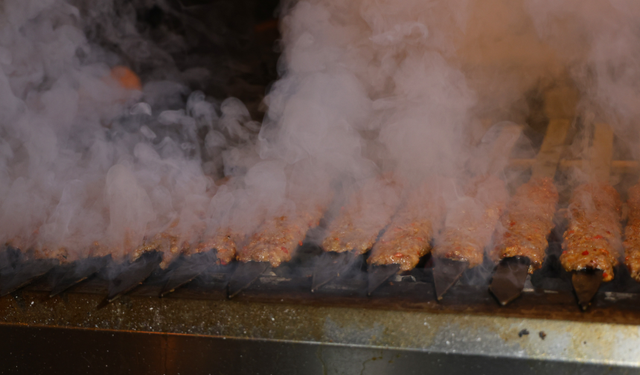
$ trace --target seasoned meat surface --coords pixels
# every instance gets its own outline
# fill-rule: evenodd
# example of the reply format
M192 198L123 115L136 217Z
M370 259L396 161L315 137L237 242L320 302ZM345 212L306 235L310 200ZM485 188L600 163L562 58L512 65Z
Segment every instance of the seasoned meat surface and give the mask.
M409 271L416 266L420 258L428 253L430 249L430 242L435 232L441 228L445 210L444 200L435 184L426 184L411 193L397 214L393 217L390 225L386 230L379 241L373 247L368 263L375 265L382 265L399 264L401 271Z
M75 254L69 252L67 248L63 246L53 247L43 246L39 245L32 239L27 240L27 239L20 237L15 237L6 242L6 245L21 250L21 251L27 260L46 259L57 259L62 264L76 260L75 256L73 260L70 257Z
M241 236L232 232L230 229L222 229L212 236L199 243L195 250L196 253L206 252L215 249L216 251L216 262L222 265L225 265L231 262L235 258L236 254L237 243L240 242Z
M238 260L244 262L252 261L259 262L269 262L272 267L277 267L283 262L290 261L298 245L302 244L308 230L313 227L318 225L324 210L320 207L316 207L313 209L299 211L291 215L285 215L273 217L265 222L255 233L250 236L246 245L241 248L237 255Z
M636 281L640 281L640 184L638 184L629 189L628 194L629 195L628 202L629 212L627 225L625 229L625 239L624 243L625 253L625 263L631 275Z
M610 185L594 183L579 185L573 192L570 200L569 211L569 225L564 234L563 251L560 260L566 271L575 271L587 268L599 269L603 271L603 281L610 281L614 275L613 267L617 266L622 247L621 240L621 203L619 195L615 189Z
M547 238L554 226L554 216L559 197L556 189L551 178L535 178L520 186L507 205L506 212L501 218L495 234L496 244L492 252L492 256L495 260L517 256L527 257L532 261L529 270L529 274L541 267L545 257L548 245Z
M468 185L465 196L457 200L448 211L443 232L436 237L436 244L432 253L437 257L469 262L469 268L480 265L483 261L485 247L489 245L499 219L505 208L509 196L504 182L495 176L474 178Z
M399 197L397 186L391 179L376 178L365 183L362 188L352 194L347 203L340 211L336 218L330 223L327 229L327 235L322 242L322 246L325 251L341 252L354 251L360 254L366 253L374 244L380 232L390 221L392 216L399 204Z
M182 253L186 253L190 250L190 245L187 241L183 241L177 236L164 232L162 232L154 236L149 239L145 238L143 244L135 248L131 251L124 253L132 263L145 253L151 251L158 251L164 254L160 267L164 269L178 256Z

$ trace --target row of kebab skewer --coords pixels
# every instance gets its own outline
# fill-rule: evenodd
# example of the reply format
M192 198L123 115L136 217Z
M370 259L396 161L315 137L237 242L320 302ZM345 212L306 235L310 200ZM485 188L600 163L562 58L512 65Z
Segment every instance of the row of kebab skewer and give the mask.
M476 176L454 186L450 180L430 181L415 188L401 201L398 194L399 186L391 178L375 177L354 192L326 227L321 246L323 250L312 277L312 292L317 290L346 272L355 259L368 253L369 295L395 274L409 272L417 266L421 259L431 253L436 294L439 301L466 270L479 266L487 257L497 263L490 289L500 304L506 305L521 294L527 277L541 268L546 256L549 235L556 226L559 196L552 177L539 177L535 173L531 179L520 186L510 198L504 181L495 174ZM310 230L317 226L324 214L326 206L300 205L294 215L271 217L254 233L244 238L228 230L221 231L215 237L191 246L170 235L161 235L131 252L128 267L110 278L108 303L139 285L163 262L163 252L181 253L186 262L169 276L160 294L165 295L194 279L212 264L227 265L236 260L238 264L229 282L229 296L233 297L250 285L269 269L291 261ZM573 273L572 279L579 304L586 309L602 282L615 278L614 269L622 259L635 280L640 281L640 183L628 191L629 214L623 243L621 219L622 205L618 192L607 183L590 181L574 188L566 212L567 228L563 235L561 263L565 270ZM53 267L59 267L51 294L56 295L81 282L107 266L109 256L94 257L89 261L65 262L60 259L34 256L10 246L2 252L0 260L0 294L8 294L50 272ZM445 205L442 192L454 189L459 197L453 205Z
M220 229L216 235L193 244L167 233L155 236L126 254L128 259L115 260L98 247L88 250L92 257L71 261L64 258L64 252L49 254L34 250L20 251L20 244L8 244L0 254L0 296L13 292L46 274L50 275L51 296L61 293L103 270L108 268L109 291L105 304L130 291L149 277L158 267L170 270L160 294L165 295L190 282L213 264L224 266L235 263L235 269L229 280L228 293L231 298L248 287L266 272L292 260L307 236L322 221L326 222L321 242L322 254L316 264L312 277L312 291L317 291L332 280L339 281L356 260L366 257L369 295L394 275L408 272L417 267L421 259L431 253L435 291L439 301L465 271L479 266L487 258L497 264L489 289L501 305L506 305L521 294L528 275L540 269L547 255L548 237L557 225L559 195L553 179L573 121L576 100L574 90L561 88L549 91L545 98L545 113L550 119L546 136L533 166L530 180L520 186L510 198L505 180L499 177L504 165L482 168L483 172L468 176L462 180L434 179L414 187L401 199L401 185L388 176L372 178L349 196L337 214L327 220L325 213L330 202L319 203L297 202L295 213L268 218L252 234L242 235L229 228ZM633 280L640 281L640 183L628 191L628 215L624 243L622 237L622 204L619 194L608 182L608 168L604 172L573 189L566 214L567 228L563 235L561 263L565 270L572 273L572 281L580 306L585 310L602 283L614 279L614 269L623 258ZM492 165L492 152L504 160L520 135L522 127L496 126L499 134L484 154ZM606 131L593 144L605 148L596 154L595 164L610 165L612 132ZM446 191L456 192L455 204L445 204Z
M551 178L534 178L519 187L508 202L505 182L494 175L471 178L457 204L447 210L441 198L433 194L443 188L436 183L425 184L412 192L403 203L383 197L396 197L393 190L397 188L392 180L380 178L373 180L357 191L329 224L322 244L323 252L313 275L312 289L316 291L345 272L354 259L368 252L369 295L394 274L410 271L417 266L421 258L430 253L434 260L433 267L436 294L439 300L466 270L481 265L486 255L497 263L490 290L501 304L506 304L519 296L524 286L526 277L541 268L546 256L547 238L555 227L559 195ZM617 191L610 185L590 181L573 189L567 212L568 225L563 237L561 263L565 270L573 273L574 285L580 304L586 308L601 283L615 278L614 269L624 254L624 263L635 280L640 281L640 183L629 190L629 215L625 233L626 241L622 242L621 200ZM229 232L222 233L206 243L201 243L183 255L191 259L187 272L176 272L174 277L168 279L161 293L163 295L192 280L213 263L225 265L236 260L240 262L230 281L229 295L234 296L247 287L269 268L275 268L291 260L310 229L318 224L324 211L319 208L310 212L304 212L294 217L275 217L269 220L240 247L238 238ZM40 270L31 263L20 276L20 251L8 247L4 252L2 275L2 294L10 293L49 271L54 266L66 267L66 272L57 272L58 279L51 295L57 294L82 281L106 266L107 257L97 257L94 262L60 265L44 257ZM136 286L150 275L163 259L157 243L150 243L131 253L131 266L111 280L109 302ZM164 238L174 247L178 245L177 238L168 236ZM595 286L586 292L580 282Z

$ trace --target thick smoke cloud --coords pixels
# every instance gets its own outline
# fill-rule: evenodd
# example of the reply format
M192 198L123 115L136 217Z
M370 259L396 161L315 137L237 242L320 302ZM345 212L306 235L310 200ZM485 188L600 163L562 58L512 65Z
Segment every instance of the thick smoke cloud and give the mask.
M584 112L588 109L613 125L617 133L634 140L640 78L637 21L640 17L640 6L630 1L589 2L532 0L448 1L349 1L323 0L282 3L280 77L264 100L269 109L262 124L252 120L249 111L238 98L211 98L191 89L201 80L225 73L201 68L179 69L170 55L191 41L176 35L157 44L136 28L135 8L111 1L95 2L52 0L5 0L0 7L0 167L0 241L70 259L108 252L124 258L140 245L164 234L193 245L222 231L232 231L241 242L272 215L290 215L318 204L328 209L331 199L339 201L381 175L390 176L407 189L436 177L460 178L485 171L488 167L469 162L476 137L494 123L506 120L522 123L528 114L527 96L563 81L580 89ZM140 87L123 84L111 71L117 65L129 66L143 78ZM99 39L117 47L117 52L95 42ZM446 194L449 201L461 198Z

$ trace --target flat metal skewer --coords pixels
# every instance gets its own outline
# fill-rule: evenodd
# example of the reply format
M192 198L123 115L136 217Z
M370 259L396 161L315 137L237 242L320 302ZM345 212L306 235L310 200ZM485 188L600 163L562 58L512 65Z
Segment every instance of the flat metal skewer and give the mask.
M400 265L396 264L388 265L373 266L369 268L368 277L368 294L369 296L380 286L388 279L393 275L398 273L400 269Z
M0 297L13 292L29 284L47 273L59 264L58 259L36 259L17 264L13 272L9 272L5 273L0 276Z
M434 283L436 295L438 301L442 300L444 294L459 280L462 275L469 267L469 262L465 261L458 261L445 258L434 258L433 271Z
M603 271L598 269L585 269L583 270L572 272L572 284L580 306L583 311L586 311L602 283Z
M492 282L489 289L494 296L503 307L521 295L528 274L528 270L531 263L530 258L517 256L502 259L499 263L494 273Z
M238 264L236 269L229 280L228 293L229 298L233 298L249 286L258 279L260 275L270 268L270 263L266 262L242 262Z
M124 270L119 273L113 278L109 280L108 295L102 303L97 308L101 308L105 306L133 289L139 285L147 279L159 265L162 261L163 257L162 253L158 251L151 251L143 253L137 260L125 266Z
M53 297L84 281L106 267L111 256L107 256L90 258L83 260L74 262L65 266L63 266L61 270L55 270L50 280L52 287L50 297Z
M13 272L18 265L24 257L21 250L14 247L9 246L5 246L0 254L0 275L9 272Z
M196 253L189 256L179 258L179 262L174 269L169 271L169 277L158 296L163 297L178 288L189 283L215 263L216 258L214 252L209 251L209 252Z
M321 256L313 272L311 292L317 291L318 289L332 280L347 272L355 260L360 255L354 250L350 251L338 253L334 252L324 252Z

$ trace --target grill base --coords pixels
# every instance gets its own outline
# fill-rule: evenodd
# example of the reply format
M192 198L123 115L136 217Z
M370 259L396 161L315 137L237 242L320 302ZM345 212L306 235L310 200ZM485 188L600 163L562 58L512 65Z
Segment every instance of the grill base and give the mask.
M540 302L541 296L529 293L505 308L497 308L494 300L488 300L498 312L488 315L479 308L449 306L426 301L403 301L380 297L314 298L303 297L303 293L282 293L248 290L233 300L227 300L223 290L210 289L199 297L196 288L181 289L169 298L149 297L151 286L144 286L100 310L96 309L105 294L73 292L49 299L47 291L28 290L0 299L1 333L0 358L6 370L18 366L16 373L35 373L44 368L64 369L64 373L192 373L310 373L369 373L405 371L409 373L448 372L461 374L485 365L493 369L516 370L523 373L601 373L605 367L612 373L640 373L640 326L596 322L638 320L639 314L612 308L594 309L582 314L572 299L567 303L573 310L561 313ZM422 283L414 282L416 290L404 293L413 296ZM78 369L67 369L69 362ZM538 310L532 309L533 303L538 303Z
M545 361L532 359L498 358L482 355L460 355L444 353L374 348L363 346L284 342L169 334L155 334L125 331L23 327L0 325L0 335L4 338L0 343L0 359L3 364L3 373L18 374L31 374L40 373L45 369L50 373L106 375L117 374L340 374L439 374L444 373L456 375L491 373L500 374L514 373L525 374L603 374L629 374L640 373L638 369L597 364Z

